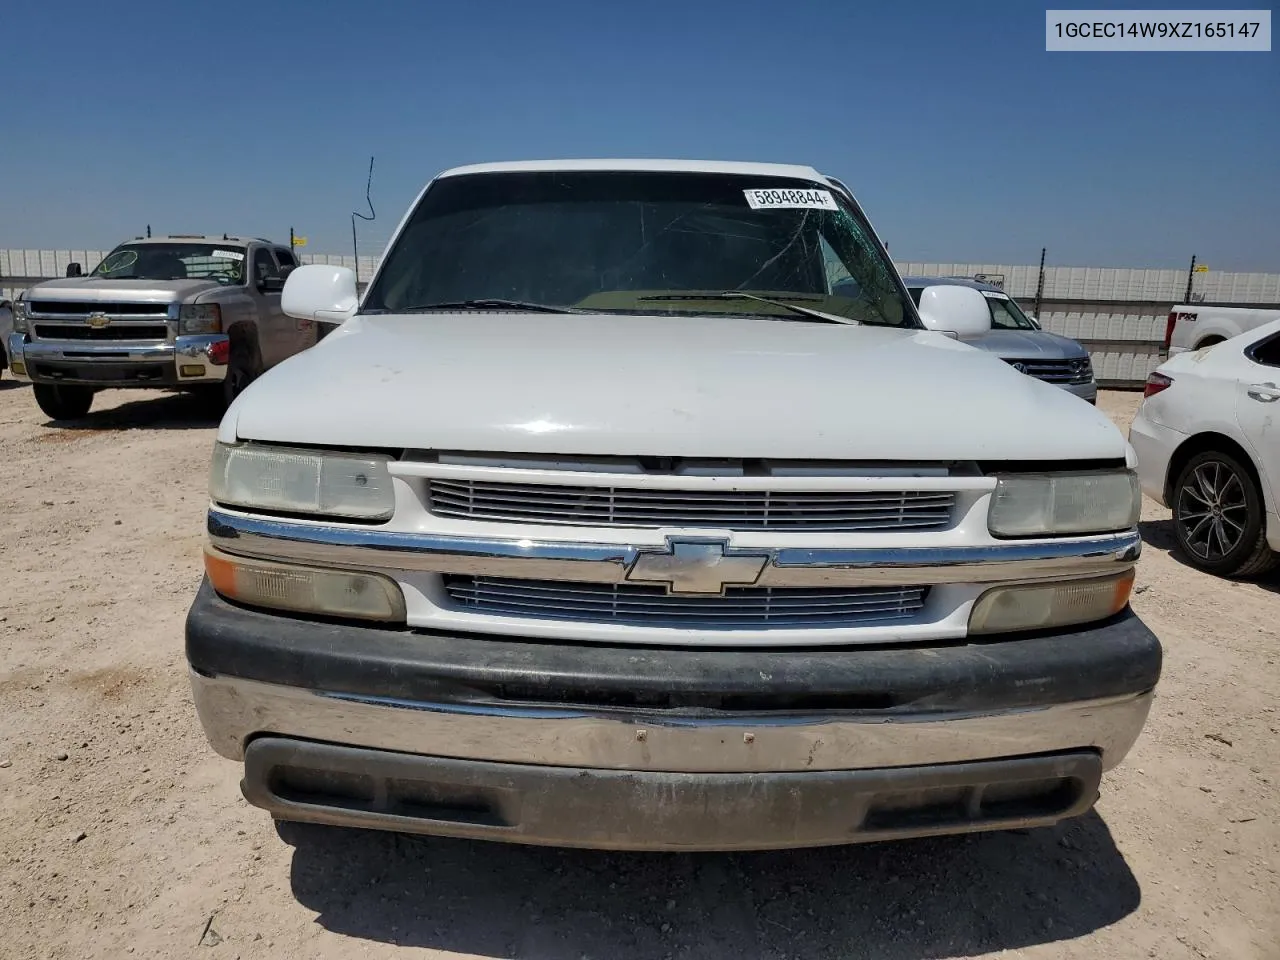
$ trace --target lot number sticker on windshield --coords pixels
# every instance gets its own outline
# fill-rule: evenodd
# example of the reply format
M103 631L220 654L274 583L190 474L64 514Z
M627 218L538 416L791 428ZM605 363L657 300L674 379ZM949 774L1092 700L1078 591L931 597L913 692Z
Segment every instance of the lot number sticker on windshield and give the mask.
M214 249L211 254L211 258L241 261L246 256L243 252L228 250Z
M818 189L746 189L744 194L750 209L812 209L837 210L837 204L829 191Z

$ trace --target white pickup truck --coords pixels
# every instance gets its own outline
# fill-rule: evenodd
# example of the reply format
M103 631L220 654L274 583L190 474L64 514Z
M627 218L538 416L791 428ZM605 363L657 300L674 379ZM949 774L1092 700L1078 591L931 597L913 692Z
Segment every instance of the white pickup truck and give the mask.
M437 176L411 206L362 300L350 270L317 264L293 271L282 296L289 315L339 327L315 347L267 372L233 403L220 425L212 466L205 579L187 616L186 649L196 708L214 750L243 764L245 797L282 819L564 846L678 850L794 847L1049 824L1091 809L1103 771L1119 763L1141 733L1161 668L1161 645L1127 605L1140 545L1134 454L1121 433L1095 408L941 332L930 332L852 194L808 166L647 161L570 161L467 166ZM945 285L918 308L962 337L984 330L991 316L978 290Z
M1169 356L1210 346L1280 319L1280 309L1221 306L1201 304L1181 304L1174 306L1168 316L1164 344Z

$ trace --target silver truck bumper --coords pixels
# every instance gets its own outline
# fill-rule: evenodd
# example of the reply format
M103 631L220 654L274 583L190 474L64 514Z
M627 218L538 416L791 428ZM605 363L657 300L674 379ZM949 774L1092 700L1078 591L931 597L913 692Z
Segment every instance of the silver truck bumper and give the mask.
M207 736L219 754L246 762L242 789L249 801L283 819L517 842L615 849L762 849L822 845L1048 824L1086 811L1095 801L1101 772L1119 763L1139 736L1151 704L1152 693L989 713L925 713L863 719L853 712L674 718L670 713L422 702L313 691L191 671L194 700Z
M107 387L155 387L219 383L225 378L230 339L225 334L177 336L173 342L138 344L125 341L31 341L24 333L14 333L8 337L8 352L10 367L16 379L37 383L70 383Z
M1054 384L1064 390L1091 403L1096 403L1098 388L1096 380L1092 380L1087 383L1079 384Z
M210 677L191 671L192 694L203 726L213 748L228 759L243 760L249 740L264 734L353 745L373 749L496 762L644 771L718 773L859 769L946 763L1083 749L1098 750L1107 770L1119 763L1138 737L1150 708L1152 693L990 713L902 713L893 720L859 718L856 713L772 714L706 718L674 718L667 712L611 712L573 707L511 707L411 701L309 690L230 677Z

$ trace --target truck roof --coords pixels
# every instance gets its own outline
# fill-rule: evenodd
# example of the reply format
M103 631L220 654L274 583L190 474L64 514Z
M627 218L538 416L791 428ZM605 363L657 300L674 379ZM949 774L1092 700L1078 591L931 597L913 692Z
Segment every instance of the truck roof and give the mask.
M123 242L131 244L150 244L183 241L202 242L235 245L245 245L252 242L258 242L275 245L282 245L264 238L244 237L225 235L207 235L179 234L177 235L163 235L151 237L139 237Z
M498 162L461 166L441 172L439 178L478 173L584 171L715 173L779 177L821 181L827 179L811 166L772 163L659 159L564 159L550 160Z

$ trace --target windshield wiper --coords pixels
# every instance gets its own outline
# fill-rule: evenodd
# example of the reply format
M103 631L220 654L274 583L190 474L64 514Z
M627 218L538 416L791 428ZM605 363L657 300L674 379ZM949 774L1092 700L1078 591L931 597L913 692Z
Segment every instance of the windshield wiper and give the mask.
M479 298L456 301L448 301L415 305L393 309L384 307L366 311L368 313L400 313L423 312L432 310L463 309L490 310L518 310L530 312L565 314L581 312L572 308L526 301L491 298Z
M861 321L819 311L784 301L772 299L740 291L725 291L720 293L706 294L687 294L651 295L637 298L642 301L714 301L751 300L782 308L816 321L851 325L861 325Z

